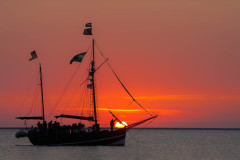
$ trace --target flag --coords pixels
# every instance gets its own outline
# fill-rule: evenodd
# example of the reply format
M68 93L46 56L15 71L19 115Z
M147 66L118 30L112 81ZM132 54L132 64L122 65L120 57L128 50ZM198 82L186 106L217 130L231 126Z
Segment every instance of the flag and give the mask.
M31 56L33 56L28 60L30 61L35 59L38 58L35 50L31 52Z
M93 85L92 84L88 84L87 87L88 89L92 89L93 87Z
M85 27L92 27L92 23L86 23Z
M71 65L73 61L80 62L82 62L82 60L87 52L82 52L84 53L81 53L75 56L71 59L70 63Z
M86 30L85 28L83 34L86 35L92 35L92 28L87 28Z

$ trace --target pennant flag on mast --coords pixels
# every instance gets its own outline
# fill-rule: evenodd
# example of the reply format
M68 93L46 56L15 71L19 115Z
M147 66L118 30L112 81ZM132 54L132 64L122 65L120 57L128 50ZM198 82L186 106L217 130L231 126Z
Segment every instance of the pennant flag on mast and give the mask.
M89 28L84 29L84 30L83 34L86 35L92 35L92 23L87 23L86 22L85 27L91 27Z
M83 34L86 35L92 35L92 28L87 28L86 30L85 28Z
M84 53L81 53L75 56L71 59L70 64L73 64L71 63L75 61L78 62L82 62L82 61L84 57L87 52L82 52Z
M38 58L35 50L31 52L31 56L33 56L28 60L31 61L35 59Z
M86 23L85 27L92 27L92 23Z

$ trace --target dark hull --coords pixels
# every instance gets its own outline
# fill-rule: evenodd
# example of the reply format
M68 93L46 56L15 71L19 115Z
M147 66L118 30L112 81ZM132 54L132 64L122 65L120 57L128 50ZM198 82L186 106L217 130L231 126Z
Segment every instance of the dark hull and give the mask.
M70 134L64 135L57 134L39 133L30 132L28 133L28 137L30 141L33 145L51 145L55 146L60 145L70 145L89 146L94 146L98 145L109 146L121 146L125 145L126 130L125 128L123 129L119 129L112 132L108 131L91 132L85 133Z

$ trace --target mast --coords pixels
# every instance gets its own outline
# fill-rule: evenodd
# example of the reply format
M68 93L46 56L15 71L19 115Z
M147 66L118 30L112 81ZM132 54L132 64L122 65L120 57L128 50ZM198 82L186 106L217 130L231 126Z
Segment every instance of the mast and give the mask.
M93 53L92 51L93 57L91 69L92 75L91 73L92 78L91 82L92 80L92 95L93 99L94 111L94 115L95 125L99 124L97 122L97 117L96 104L95 89L94 75L95 73L95 63L94 48L94 38L92 44L92 49Z
M43 89L42 76L41 63L39 63L40 69L40 80L41 90L41 94L42 100L41 98L42 104L42 120L45 121L44 107L44 102L43 93Z

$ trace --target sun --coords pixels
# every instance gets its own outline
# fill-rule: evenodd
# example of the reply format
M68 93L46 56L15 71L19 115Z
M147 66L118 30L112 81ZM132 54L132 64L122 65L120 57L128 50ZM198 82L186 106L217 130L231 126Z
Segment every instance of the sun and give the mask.
M116 128L123 128L128 125L127 124L127 123L123 121L121 123L119 122L118 121L115 125Z

